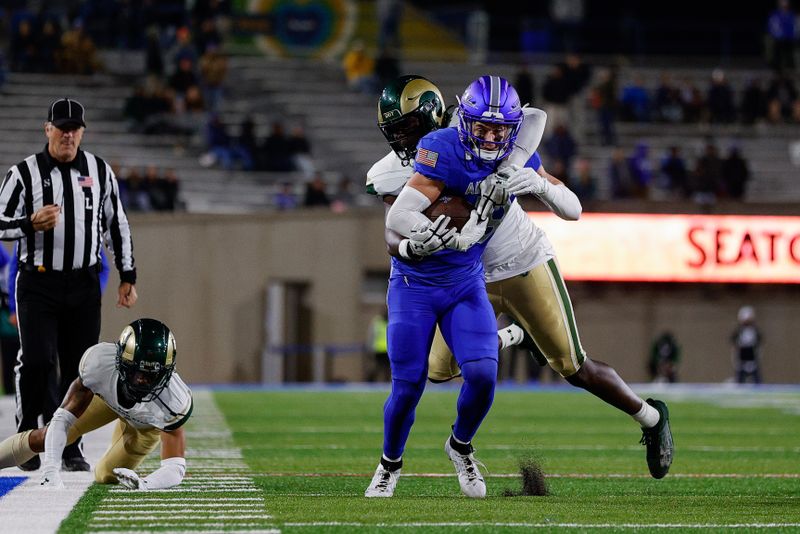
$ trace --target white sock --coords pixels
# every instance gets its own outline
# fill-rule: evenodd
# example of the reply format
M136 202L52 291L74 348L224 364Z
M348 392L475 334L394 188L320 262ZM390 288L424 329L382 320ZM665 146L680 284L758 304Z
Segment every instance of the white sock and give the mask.
M503 349L512 346L518 345L522 340L525 332L517 324L512 324L498 331L498 336L500 339L501 344L500 349Z
M655 408L646 402L642 400L642 408L636 413L630 416L640 424L642 428L652 428L659 422L660 414Z
M451 436L454 441L459 444L465 445L469 445L471 443L469 442L464 442L455 437L455 435L451 433Z
M400 462L402 457L400 457L396 459L391 459L387 458L385 454L381 456L383 457L382 458L388 462L395 463Z

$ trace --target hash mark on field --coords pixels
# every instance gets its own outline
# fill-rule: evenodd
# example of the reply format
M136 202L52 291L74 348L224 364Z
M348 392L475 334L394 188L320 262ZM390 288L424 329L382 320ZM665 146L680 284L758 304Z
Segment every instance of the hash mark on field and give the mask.
M113 532L146 531L152 529L187 532L212 532L223 527L244 532L279 532L270 523L272 516L268 514L262 492L254 483L251 472L242 459L241 451L235 446L230 432L209 391L201 390L194 392L195 411L186 428L187 442L194 446L187 450L187 476L179 486L166 490L135 492L135 497L131 499L131 491L120 487L111 488L106 497L93 512L87 528L92 531ZM158 467L158 460L154 455L145 462L144 470L149 471Z

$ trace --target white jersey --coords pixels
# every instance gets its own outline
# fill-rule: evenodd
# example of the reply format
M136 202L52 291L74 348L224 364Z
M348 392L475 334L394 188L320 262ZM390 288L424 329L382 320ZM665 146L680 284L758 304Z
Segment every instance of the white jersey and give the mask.
M555 256L555 251L541 228L537 227L515 199L487 246L482 256L486 282L493 282L507 279L525 272ZM389 195L397 195L414 172L413 166L403 166L400 159L395 152L391 151L387 155L373 165L367 173L367 191L378 196Z
M394 151L390 151L389 153L371 167L367 173L367 192L378 196L391 195L398 195L405 184L414 173L414 169L412 165L403 165L401 160Z
M165 431L175 430L184 424L189 417L193 407L191 390L174 371L168 385L156 398L150 401L137 403L130 409L123 408L118 402L117 387L119 374L116 368L117 344L104 342L91 347L84 353L79 366L79 375L83 385L104 401L111 409L132 426L138 429L156 428Z
M515 199L509 208L508 212L490 240L482 256L486 282L494 282L507 279L524 273L554 257L556 252L543 230L534 224L531 219Z

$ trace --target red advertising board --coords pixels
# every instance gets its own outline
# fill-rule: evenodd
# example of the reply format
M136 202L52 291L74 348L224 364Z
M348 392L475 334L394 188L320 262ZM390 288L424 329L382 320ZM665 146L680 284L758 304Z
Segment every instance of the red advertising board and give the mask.
M577 221L564 221L550 213L530 212L529 216L544 230L555 247L564 277L574 280L618 281L786 283L800 283L800 217L784 216L621 214L586 213Z

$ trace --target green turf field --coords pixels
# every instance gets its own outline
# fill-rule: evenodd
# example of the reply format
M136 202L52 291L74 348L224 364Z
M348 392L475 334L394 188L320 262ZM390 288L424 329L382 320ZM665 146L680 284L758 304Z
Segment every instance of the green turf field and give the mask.
M382 408L387 392L216 392L213 397L223 417L208 417L208 409L198 403L187 443L205 463L194 462L188 452L189 476L178 491L156 492L133 514L114 513L114 503L130 497L114 489L92 487L62 527L63 532L94 530L280 530L284 532L362 532L402 527L402 532L516 532L533 529L586 531L634 529L638 531L700 529L707 531L741 530L800 531L800 393L727 392L716 395L695 394L667 395L676 447L671 473L661 481L649 478L637 427L631 420L585 393L499 390L493 407L474 442L477 457L488 466L488 498L479 502L461 496L452 466L442 449L455 413L456 390L431 387L422 400L404 458L404 471L393 499L364 499L363 493L379 460L382 438ZM533 457L548 475L549 497L504 497L504 490L519 488L518 463ZM180 501L195 509L193 519L160 521L147 502ZM213 429L227 423L231 431L225 446L241 450L241 457L209 442L224 439ZM229 516L219 512L229 506L240 514ZM102 522L103 513L112 514L116 522ZM223 500L241 495L237 504ZM224 474L215 473L216 466L227 469Z

